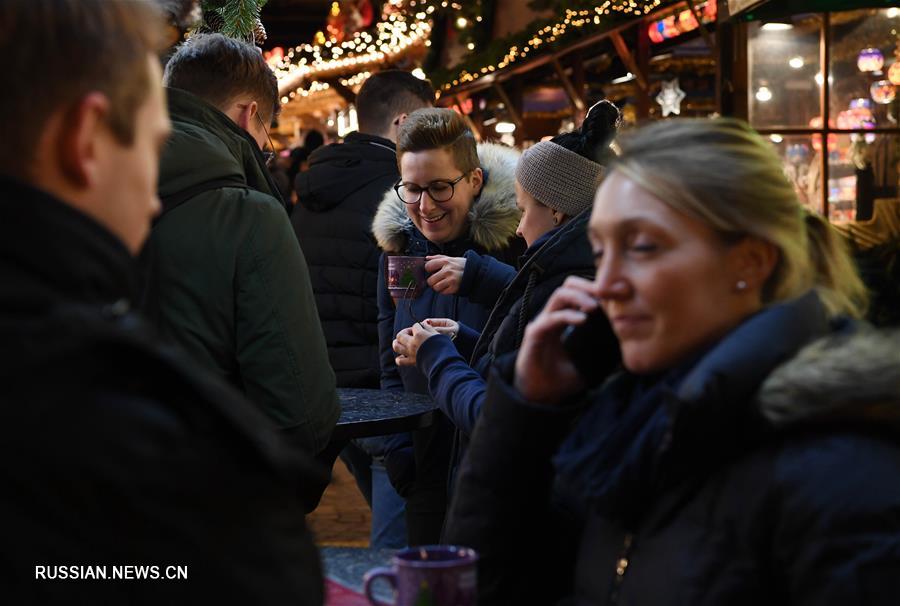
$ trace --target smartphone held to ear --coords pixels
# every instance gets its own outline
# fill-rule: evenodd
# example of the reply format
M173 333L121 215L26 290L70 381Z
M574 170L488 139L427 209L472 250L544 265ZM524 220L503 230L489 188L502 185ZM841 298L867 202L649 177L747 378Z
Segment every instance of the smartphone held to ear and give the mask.
M591 312L582 324L567 327L561 337L563 346L579 373L589 386L598 385L622 364L618 341L604 312L598 307L595 311Z

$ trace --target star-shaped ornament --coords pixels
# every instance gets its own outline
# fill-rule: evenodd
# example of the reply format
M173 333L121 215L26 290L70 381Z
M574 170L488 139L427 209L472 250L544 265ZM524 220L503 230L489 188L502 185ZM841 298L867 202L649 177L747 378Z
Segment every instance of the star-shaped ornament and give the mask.
M679 86L678 77L670 81L663 81L661 90L656 99L657 103L662 107L662 113L663 117L673 114L680 115L681 110L680 105L681 101L685 98L686 94Z

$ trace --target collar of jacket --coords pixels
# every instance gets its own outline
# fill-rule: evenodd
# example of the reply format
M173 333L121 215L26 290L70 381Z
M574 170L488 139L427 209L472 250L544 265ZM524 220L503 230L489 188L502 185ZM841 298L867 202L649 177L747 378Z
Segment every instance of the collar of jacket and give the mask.
M515 183L515 168L519 155L519 151L500 145L483 143L478 145L478 156L486 177L481 193L474 201L468 215L468 234L474 244L489 252L503 249L515 235L521 213L516 206ZM389 190L383 197L372 225L373 233L380 247L386 252L397 253L407 250L411 235L418 232L408 215L405 206L393 190Z
M394 159L396 162L396 144L392 141L386 138L377 135L362 133L358 131L354 131L345 137L345 143L353 143L370 145L376 148L384 149L387 152L393 152Z
M54 306L63 300L103 304L133 300L137 289L137 270L135 260L120 240L96 221L46 192L24 183L0 176L0 274L5 278L0 293L0 303L4 308L36 311Z
M874 426L900 437L900 329L874 329L862 323L845 322L837 331L810 344L768 376L757 394L756 402L762 416L776 428L789 428L812 424Z
M623 371L591 395L589 405L577 427L562 446L553 463L579 494L586 495L609 514L640 517L643 507L665 488L696 474L703 475L771 435L772 427L763 421L753 399L756 392L767 376L809 343L829 332L829 323L818 296L812 292L797 299L769 307L753 315L706 351L695 355L678 366L655 376L638 376Z
M671 425L668 441L675 445L695 449L700 443L712 448L711 452L726 451L731 447L755 440L768 424L763 421L754 399L756 392L771 373L794 356L805 346L830 332L830 324L825 309L814 290L798 298L767 307L746 320L700 357L677 387L666 397Z
M221 111L197 96L181 89L167 88L168 105L173 131L172 136L163 151L160 167L159 190L161 196L172 195L204 182L222 179L236 180L245 183L250 188L275 198L287 208L274 181L265 165L264 157L255 140Z
M355 131L346 136L343 143L334 143L320 147L311 154L309 160L310 168L318 164L327 163L344 158L358 159L360 152L361 145L366 153L365 157L360 159L392 162L396 167L396 144L388 139L375 135L366 134Z
M326 212L341 205L357 193L366 199L366 208L379 201L388 180L391 187L399 176L395 147L391 140L355 132L348 135L343 143L329 144L318 149L312 154L308 170L298 173L294 183L299 199L299 208L315 212Z
M519 309L520 325L524 326L525 319L530 310L529 291L527 284L529 280L535 282L544 274L551 276L567 273L584 275L594 267L593 255L587 235L587 225L591 212L590 207L558 228L552 230L537 240L520 258L520 268L514 278L501 292L474 348L471 360L474 364L485 352L493 339L496 328L511 308L510 302L523 298ZM517 346L520 341L520 334L516 340Z
M577 215L563 225L545 234L546 238L542 237L521 256L520 274L524 274L528 270L548 271L552 268L554 273L569 271L576 269L590 269L594 264L593 255L587 235L587 226L593 209L588 208ZM516 280L520 279L518 274Z

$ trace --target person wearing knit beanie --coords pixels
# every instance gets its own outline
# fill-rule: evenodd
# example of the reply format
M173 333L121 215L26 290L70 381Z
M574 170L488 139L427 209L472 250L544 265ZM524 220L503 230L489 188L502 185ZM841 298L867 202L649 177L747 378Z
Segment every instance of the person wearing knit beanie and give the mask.
M431 256L426 266L432 273L428 280L436 290L496 301L481 334L450 318L428 318L397 334L392 345L399 364L414 365L428 381L429 391L438 407L457 429L447 485L454 486L453 475L458 468L486 397L486 376L498 357L509 356L518 349L527 323L542 309L553 292L570 276L591 277L595 271L593 251L587 237L587 226L596 186L601 177L609 145L616 131L619 113L612 103L604 101L592 107L581 128L533 146L518 161L516 173L517 206L523 212L517 230L529 246L516 269L490 256L470 250L463 257ZM461 351L471 352L468 365L461 355Z
M550 140L540 142L525 151L519 161L516 171L517 202L522 214L517 232L530 246L545 234L591 207L596 190L603 176L604 170L599 161L608 153L608 145L614 135L619 112L609 102L602 102L591 108L581 128L576 131L560 135Z

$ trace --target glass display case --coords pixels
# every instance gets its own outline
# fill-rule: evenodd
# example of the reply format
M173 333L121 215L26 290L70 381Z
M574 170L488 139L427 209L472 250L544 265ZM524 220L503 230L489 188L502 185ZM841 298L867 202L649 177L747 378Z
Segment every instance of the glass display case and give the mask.
M772 141L784 163L785 173L794 185L803 204L837 222L870 219L876 198L898 198L898 163L900 159L900 100L896 97L900 79L900 7L791 15L777 20L747 22L747 113L750 124Z

